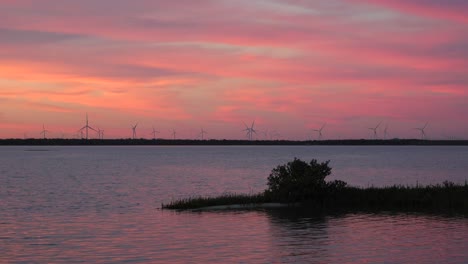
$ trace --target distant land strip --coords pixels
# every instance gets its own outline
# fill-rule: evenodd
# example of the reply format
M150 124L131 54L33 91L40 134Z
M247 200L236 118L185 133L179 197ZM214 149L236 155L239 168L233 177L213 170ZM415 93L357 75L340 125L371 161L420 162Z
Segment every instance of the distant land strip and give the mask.
M214 139L210 140L170 139L80 139L64 139L52 138L50 139L0 139L0 145L19 146L84 146L104 146L127 145L158 145L162 146L183 145L190 145L199 146L204 145L211 146L222 145L246 145L285 146L314 145L337 146L402 146L468 146L468 140L432 140L410 139L393 139L383 140L359 139L337 140L307 140L303 141L287 140L218 140Z

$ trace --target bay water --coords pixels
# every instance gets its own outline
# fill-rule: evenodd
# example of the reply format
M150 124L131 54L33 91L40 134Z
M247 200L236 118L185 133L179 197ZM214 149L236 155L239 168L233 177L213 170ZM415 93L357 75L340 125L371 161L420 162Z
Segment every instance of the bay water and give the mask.
M468 263L468 217L461 215L381 212L377 213L362 212L335 214L324 214L296 209L267 209L230 211L180 212L160 209L161 205L175 199L201 195L217 195L227 193L254 193L264 190L271 169L296 157L307 161L311 159L330 160L332 175L328 178L343 180L354 186L423 185L440 183L446 180L464 184L468 178L468 147L440 146L145 146L76 146L59 147L38 146L2 146L0 150L0 263L239 263Z

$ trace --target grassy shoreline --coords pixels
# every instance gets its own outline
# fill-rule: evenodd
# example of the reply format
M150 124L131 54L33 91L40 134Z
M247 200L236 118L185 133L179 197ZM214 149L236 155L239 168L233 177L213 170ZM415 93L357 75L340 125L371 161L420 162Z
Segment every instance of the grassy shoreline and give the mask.
M424 186L401 186L361 188L357 187L346 187L330 192L320 192L312 198L301 200L291 201L284 199L278 199L266 192L251 195L245 194L229 194L216 197L194 197L173 201L167 204L162 204L162 209L190 210L216 206L243 205L253 205L273 203L290 204L299 204L304 207L308 207L316 209L335 210L388 210L421 211L425 210L438 211L445 211L468 212L468 184L461 185L449 182L445 182L441 184Z

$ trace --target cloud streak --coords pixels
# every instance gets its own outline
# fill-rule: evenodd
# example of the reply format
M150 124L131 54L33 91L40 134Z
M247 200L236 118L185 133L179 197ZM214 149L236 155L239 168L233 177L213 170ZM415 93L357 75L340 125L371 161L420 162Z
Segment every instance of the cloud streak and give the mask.
M217 138L234 138L243 136L233 131L246 120L256 119L266 127L285 128L283 135L299 139L303 130L328 120L336 134L361 138L362 131L350 127L385 119L401 125L401 136L412 136L402 128L409 123L430 120L458 135L468 131L468 127L460 127L462 113L468 113L468 106L462 103L468 96L468 34L466 15L468 7L465 1L449 0L444 2L428 0L404 1L371 0L329 1L274 0L256 1L151 1L71 1L45 0L40 3L26 0L12 1L0 0L2 22L0 33L0 96L9 100L1 109L5 118L20 125L29 124L36 126L37 120L56 118L58 122L67 122L56 113L80 114L90 111L109 120L105 125L117 128L122 124L138 119L149 124L158 123L163 127L211 125L217 128ZM38 110L29 116L18 115L18 109ZM10 126L3 136L15 136ZM116 112L120 117L111 118ZM117 129L113 136L120 136Z

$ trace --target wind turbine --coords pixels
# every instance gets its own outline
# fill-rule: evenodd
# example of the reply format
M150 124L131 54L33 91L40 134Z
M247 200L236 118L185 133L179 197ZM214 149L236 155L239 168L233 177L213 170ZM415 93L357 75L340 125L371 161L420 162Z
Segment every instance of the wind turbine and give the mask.
M388 124L387 124L384 129L384 139L387 139L388 133Z
M377 126L372 128L368 128L368 129L373 131L374 137L374 139L377 139L377 130L380 125L381 125L381 121Z
M46 139L46 133L51 132L47 130L46 130L44 125L43 123L43 128L41 132L40 133L42 136L43 134L43 139Z
M154 135L153 136L154 141L156 138L156 134L161 132L157 131L156 131L154 127L152 127L152 132L150 134Z
M312 130L318 132L318 135L319 133L318 139L321 140L323 135L322 132L324 128L326 125L326 123L324 123L320 129L314 129Z
M253 133L257 133L255 129L254 130L255 121L256 120L254 120L249 128L245 122L244 123L245 127L247 128L242 131L246 131L246 135L250 141L251 140L252 140Z
M138 125L138 123L137 123L133 126L132 127L132 133L133 131L132 138L135 139L136 137L136 129Z
M207 130L206 132L202 127L201 130L199 134L199 135L201 138L201 140L204 140L204 135L207 134Z
M427 127L428 123L427 121L424 126L421 128L415 128L415 129L420 131L421 133L421 138L422 140L426 139L425 128Z
M88 119L88 115L86 112L86 125L79 130L79 131L83 132L81 131L86 130L86 140L88 140L88 129L90 129L96 132L97 132L97 130L89 126Z
M97 134L98 132L98 139L103 139L104 137L104 130L101 130L98 126Z
M173 137L174 141L176 138L176 130L174 129L172 129L172 133L171 133Z

